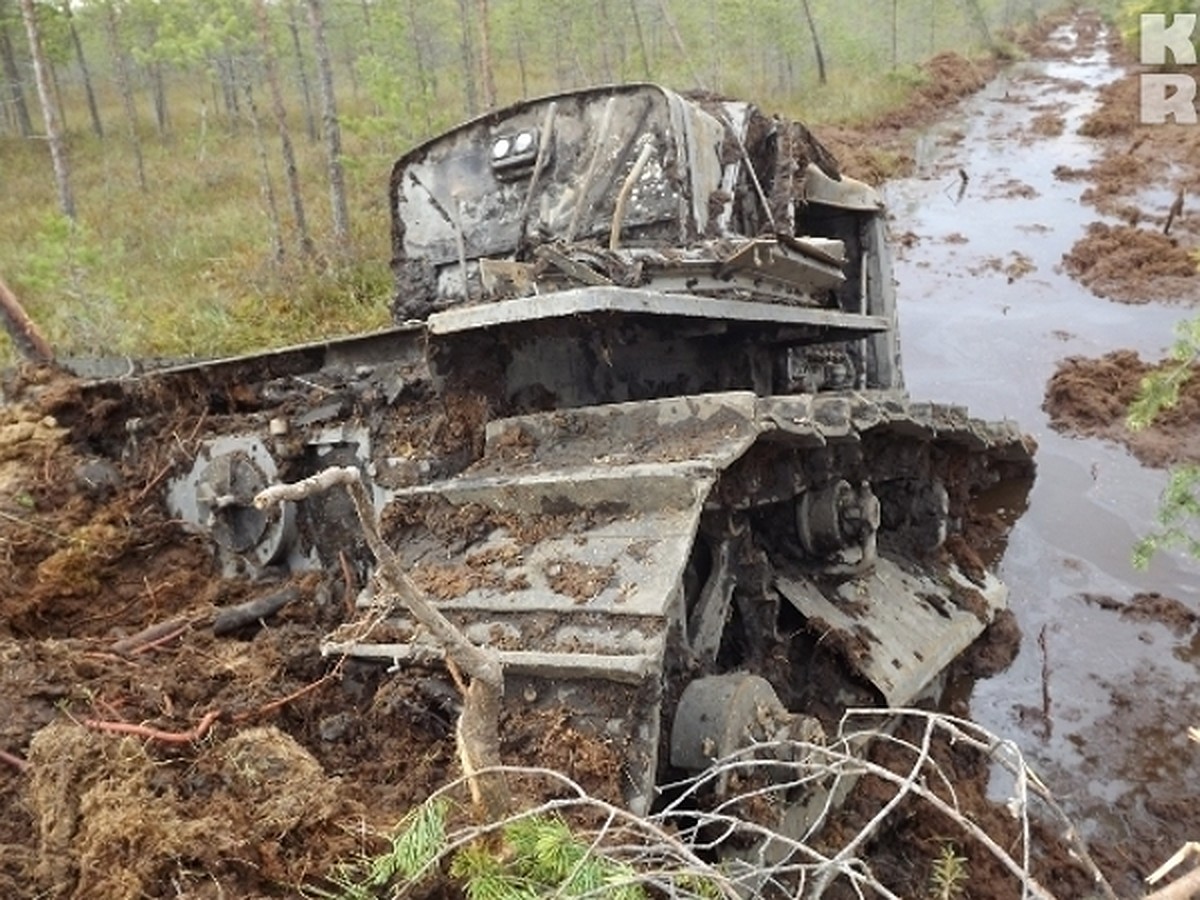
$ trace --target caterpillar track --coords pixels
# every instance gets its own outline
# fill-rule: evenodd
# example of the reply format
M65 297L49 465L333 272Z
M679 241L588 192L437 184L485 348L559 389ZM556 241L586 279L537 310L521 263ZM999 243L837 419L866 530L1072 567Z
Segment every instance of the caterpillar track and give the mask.
M262 513L251 501L263 487L354 464L369 482L384 535L418 585L471 640L497 650L505 671L508 712L535 712L603 743L617 761L624 800L636 811L655 803L655 786L755 740L816 735L849 705L902 706L934 691L949 666L1006 604L1006 590L989 568L1034 473L1031 443L1012 422L982 422L958 407L912 402L904 391L883 205L872 188L848 178L806 128L764 115L749 103L683 97L651 84L578 91L521 104L462 125L401 157L390 180L397 327L376 334L160 373L119 390L151 396L158 378L240 400L238 416L212 411L199 454L167 481L166 502L173 514L208 536L227 578L318 570L360 585L358 621L329 634L320 650L401 670L438 661L441 648L370 581L372 562L347 499L331 493Z

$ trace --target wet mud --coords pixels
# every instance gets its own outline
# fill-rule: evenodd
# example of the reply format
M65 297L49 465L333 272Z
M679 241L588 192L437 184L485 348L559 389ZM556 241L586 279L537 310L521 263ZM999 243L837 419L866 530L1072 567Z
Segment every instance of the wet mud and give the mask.
M1129 350L1116 350L1097 358L1074 356L1063 360L1048 383L1043 407L1050 417L1050 426L1067 434L1100 438L1122 444L1144 465L1157 467L1200 462L1200 378L1194 373L1182 384L1178 403L1161 413L1149 427L1134 432L1126 423L1131 404L1139 395L1144 378L1163 369L1164 364L1144 362L1137 353Z
M409 666L400 680L380 667L320 656L322 637L361 618L353 602L362 581L350 556L326 575L270 576L253 581L220 578L208 539L191 535L162 508L163 483L204 437L220 433L263 399L241 381L160 385L153 406L139 393L98 397L70 378L34 371L0 408L0 550L6 574L0 588L0 897L295 896L300 885L319 885L336 863L385 848L381 835L438 786L461 774L452 729L462 701L444 667ZM535 762L573 774L593 795L619 801L615 747L574 730L567 715L552 710L504 714L502 757L513 764ZM471 459L482 421L472 402L404 395L391 405L397 426L389 438L415 458ZM115 455L104 450L112 419L136 424L144 451ZM301 406L311 409L335 392L332 386L310 384ZM527 804L544 797L546 785L518 785ZM566 572L564 590L584 592L592 582ZM264 602L261 617L239 615L247 603ZM471 521L446 526L470 531Z
M916 176L884 186L897 233L903 235L897 273L907 388L913 395L964 402L977 415L1014 418L1039 441L1037 482L1000 563L1020 637L1014 660L1001 671L955 687L950 703L997 733L1016 740L1077 822L1120 897L1142 895L1145 877L1200 830L1195 804L1180 802L1200 776L1200 755L1185 733L1200 720L1200 701L1194 690L1200 664L1198 564L1182 557L1161 553L1145 573L1132 569L1131 548L1153 526L1165 475L1159 466L1195 458L1200 412L1189 384L1182 404L1147 432L1131 436L1122 422L1141 377L1162 361L1177 322L1193 314L1200 288L1191 254L1200 243L1200 221L1191 198L1200 177L1196 129L1139 127L1136 71L1098 22L1080 30L1077 22L1052 34L1046 48L1004 72L944 122L928 130L918 145ZM1029 262L1015 279L1002 263L1019 255Z

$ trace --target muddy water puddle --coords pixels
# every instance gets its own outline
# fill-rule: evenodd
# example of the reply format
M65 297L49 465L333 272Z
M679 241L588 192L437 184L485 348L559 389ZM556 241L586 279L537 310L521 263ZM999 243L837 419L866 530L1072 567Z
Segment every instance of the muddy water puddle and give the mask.
M1127 603L1139 592L1161 592L1200 612L1200 565L1161 554L1145 574L1130 566L1131 545L1152 525L1165 474L1144 469L1122 448L1096 440L1068 438L1051 430L1041 406L1045 386L1060 358L1129 348L1149 358L1160 357L1188 308L1159 304L1129 306L1097 298L1060 270L1062 257L1100 214L1079 201L1087 181L1057 179L1055 167L1084 168L1096 159L1098 147L1075 131L1097 104L1097 89L1121 75L1101 43L1078 49L1073 59L1021 62L922 139L917 177L890 183L885 191L901 246L897 269L906 382L912 397L967 404L975 416L1015 419L1039 441L1038 476L1027 511L1015 528L1000 568L1024 636L1021 651L1009 670L973 685L970 711L987 728L1016 740L1092 837L1115 842L1158 840L1170 855L1171 806L1200 778L1200 753L1186 742L1185 728L1200 723L1200 692L1194 691L1200 654L1195 626L1180 633L1158 622L1135 621L1095 597ZM1074 36L1058 35L1065 48Z

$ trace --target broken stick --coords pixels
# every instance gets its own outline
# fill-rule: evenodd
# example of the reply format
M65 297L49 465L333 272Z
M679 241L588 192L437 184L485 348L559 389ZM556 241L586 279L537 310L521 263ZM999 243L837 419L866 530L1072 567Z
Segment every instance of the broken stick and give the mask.
M249 625L256 624L269 617L300 596L299 590L293 585L242 603L220 609L215 616L212 626L213 635L219 636L231 633Z
M29 763L21 757L0 749L0 761L12 766L21 772L27 771Z
M284 501L297 501L340 484L349 491L362 526L365 539L379 565L377 579L384 589L402 602L417 620L444 648L447 658L470 676L457 729L459 755L475 802L483 807L489 821L498 821L512 805L507 782L502 772L496 771L502 764L499 749L499 717L504 684L503 669L495 651L474 644L440 612L405 572L400 560L382 538L375 510L359 470L353 467L331 467L299 482L268 487L254 498L255 507L265 509Z
M0 282L0 318L15 347L22 357L32 362L44 364L54 363L54 355L51 347L13 293L1 279Z
M141 724L91 719L82 721L85 727L95 730L135 736L167 743L181 744L194 742L202 739L222 714L218 709L206 714L194 728L185 732L175 732L165 731Z
M161 642L165 642L183 633L190 624L190 619L186 617L177 617L147 627L136 633L116 641L110 648L112 652L125 655L135 653Z

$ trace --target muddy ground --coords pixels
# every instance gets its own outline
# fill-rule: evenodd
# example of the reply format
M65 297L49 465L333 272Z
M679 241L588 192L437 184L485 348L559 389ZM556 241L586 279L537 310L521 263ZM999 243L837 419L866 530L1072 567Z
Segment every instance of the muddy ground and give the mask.
M1185 734L1200 716L1194 693L1198 662L1196 564L1166 552L1146 572L1133 570L1130 549L1152 528L1165 474L1147 465L1195 459L1197 429L1194 384L1186 387L1183 403L1127 448L1123 420L1141 377L1162 359L1176 323L1194 313L1198 286L1190 256L1199 244L1193 198L1197 129L1138 125L1137 72L1110 37L1067 28L1055 38L1059 51L1012 67L926 135L916 177L888 185L887 195L902 241L898 271L907 383L914 396L950 397L988 416L1012 416L1039 439L1039 477L999 567L1022 633L1013 665L964 689L974 718L1021 744L1076 818L1122 897L1145 892L1143 878L1200 829L1189 795L1200 768L1200 756Z
M171 520L162 504L162 484L220 422L257 402L238 384L220 392L158 397L135 408L84 402L76 385L31 373L0 412L0 661L0 897L223 897L294 896L301 884L318 884L336 861L383 846L372 830L388 828L434 787L459 774L451 731L458 704L453 683L441 669L405 669L402 678L352 661L323 660L315 650L322 636L355 616L352 597L361 585L353 565L327 574L262 583L217 579L209 546ZM875 148L867 157L846 153L846 171L872 180L913 154L905 128L929 121L948 104L986 82L992 67L939 56L934 81L913 106L865 134L834 133L831 144ZM612 755L561 717L502 722L505 760L563 768L599 795L615 798ZM877 843L881 862L908 896L921 893L948 823L913 810ZM478 423L468 412L418 397L409 410L413 430L392 435L398 446L426 448L431 455L465 447L477 439ZM987 765L979 757L946 751L945 763L963 783L962 800L999 836L1014 837L1007 811L987 798ZM1060 897L1088 896L1087 881L1049 830L1044 830L1038 877ZM962 667L972 676L991 672L1011 659L1018 637L1008 616ZM270 617L227 632L216 626L219 612L287 590L290 599ZM973 871L969 897L1018 897L1010 882L990 873L978 848L962 845ZM1148 855L1109 844L1098 851L1110 876L1127 885L1145 874ZM841 826L851 830L878 798L869 784ZM133 432L150 452L119 453ZM1035 129L1054 134L1058 120L1049 110ZM1060 53L1056 44L1033 42L1032 52ZM1135 610L1152 616L1164 606L1143 602ZM1083 19L1082 34L1097 35L1095 19ZM1172 232L1182 240L1187 216Z
M1139 76L1145 69L1130 62L1127 75L1101 90L1101 106L1084 122L1079 133L1101 140L1102 153L1092 165L1080 168L1060 167L1055 176L1084 184L1081 200L1105 218L1092 223L1085 234L1063 258L1064 269L1099 297L1134 305L1157 301L1193 307L1200 303L1200 217L1196 209L1200 196L1200 134L1194 126L1175 124L1144 124L1139 121ZM1094 358L1073 356L1065 360L1047 386L1045 407L1056 427L1070 433L1100 437L1124 444L1148 467L1196 462L1200 453L1200 379L1193 377L1183 385L1179 403L1144 431L1132 432L1124 421L1144 377L1165 365L1159 360L1143 360L1135 351L1119 350Z

